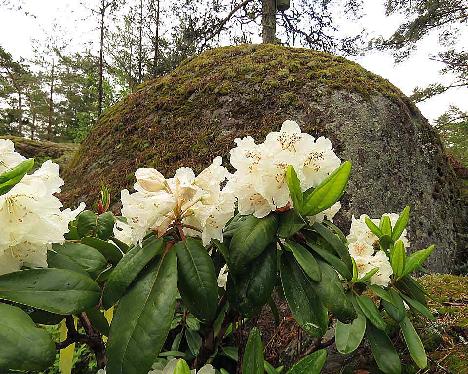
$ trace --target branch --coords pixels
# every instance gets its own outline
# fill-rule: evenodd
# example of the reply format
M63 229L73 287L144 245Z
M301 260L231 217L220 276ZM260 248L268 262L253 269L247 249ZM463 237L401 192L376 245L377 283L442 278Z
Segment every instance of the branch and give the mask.
M229 14L222 20L220 22L214 31L206 38L205 39L201 47L202 49L205 48L208 42L221 32L226 23L227 23L238 10L244 7L249 3L253 1L254 0L244 0L233 8Z

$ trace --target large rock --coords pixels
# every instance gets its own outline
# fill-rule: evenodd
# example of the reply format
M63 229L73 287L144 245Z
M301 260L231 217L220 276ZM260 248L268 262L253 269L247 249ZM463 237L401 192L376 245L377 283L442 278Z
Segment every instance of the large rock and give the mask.
M331 138L339 157L353 161L353 172L338 223L344 230L348 229L351 216L367 213L376 218L385 212L400 212L406 204L412 205L412 219L409 236L416 249L436 242L438 249L428 262L431 270L445 272L455 269L457 232L461 232L463 212L454 172L448 163L440 141L435 132L413 104L392 84L346 59L315 51L266 45L215 48L188 61L168 75L143 84L138 90L106 111L95 128L87 138L68 169L63 197L69 203L83 200L90 202L96 199L101 181L109 185L116 199L121 189L132 186L136 168L143 166L154 167L169 176L180 166L190 166L199 171L216 155L226 156L236 137L251 135L261 141L269 131L278 128L286 118L299 121L303 130L317 136L323 135Z

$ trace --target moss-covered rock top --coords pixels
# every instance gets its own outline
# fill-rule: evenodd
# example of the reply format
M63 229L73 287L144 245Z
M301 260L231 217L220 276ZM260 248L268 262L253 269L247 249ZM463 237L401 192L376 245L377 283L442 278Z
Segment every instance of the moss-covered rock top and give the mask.
M114 201L118 201L120 190L133 186L135 170L139 167L154 167L168 177L180 166L190 166L197 172L209 165L214 157L220 155L227 161L229 149L233 147L235 138L250 135L261 142L269 131L276 131L285 119L297 120L303 130L315 136L326 136L330 138L339 157L353 162L353 173L336 224L347 231L351 216L366 213L376 218L386 212L400 212L406 204L411 204L414 220L409 234L415 250L436 242L438 250L429 260L429 269L446 272L454 268L459 228L463 225L455 174L448 162L438 136L414 105L395 87L384 79L343 58L316 51L269 45L243 45L210 50L186 61L171 73L140 85L139 89L106 111L71 162L65 175L66 184L62 196L66 204L73 205L79 201L96 202L102 182L110 188Z
M78 150L79 146L78 144L70 143L58 143L46 141L33 140L21 137L11 136L1 136L0 139L11 139L15 145L15 150L25 157L28 158L34 158L36 167L40 165L45 161L50 159L59 164L62 168L67 164L68 164L73 157L74 153Z

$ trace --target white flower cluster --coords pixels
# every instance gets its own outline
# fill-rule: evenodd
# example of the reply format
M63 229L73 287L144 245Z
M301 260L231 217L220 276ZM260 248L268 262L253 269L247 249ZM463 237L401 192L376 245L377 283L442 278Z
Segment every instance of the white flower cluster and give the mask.
M229 175L228 171L221 165L222 161L221 157L216 157L211 165L196 176L191 168L179 168L173 178L167 179L155 169L149 168L142 168L137 170L135 175L137 180L135 187L136 192L131 194L126 190L121 191L122 209L122 215L127 218L128 225L133 229L133 243L140 242L149 230L157 231L161 235L168 229L170 225L177 221L183 225L185 234L193 236L201 236L202 240L205 245L209 243L211 239L223 240L222 231L225 225L234 214L235 197L227 188L221 189L221 185Z
M161 369L157 368L153 369L148 372L148 374L174 374L178 359L174 358L174 359L169 360L166 365L162 368ZM208 365L205 365L197 371L196 369L193 369L189 372L192 374L215 374L216 372L215 368L210 364L206 364ZM106 370L104 369L99 369L96 374L106 374Z
M379 268L378 272L371 277L370 283L382 286L387 286L390 281L390 277L393 273L391 265L387 256L384 251L380 250L378 246L378 237L370 230L365 221L368 215L361 215L358 220L353 215L351 224L350 233L347 237L349 253L356 263L359 277L362 277L374 268ZM400 238L406 249L410 244L406 236L408 231L404 230ZM383 215L389 217L393 227L400 215L392 213ZM379 227L380 219L372 219L370 220Z
M63 184L63 180L59 176L59 165L47 160L41 167L32 174L26 176L7 193L0 196L0 275L20 270L22 266L37 267L47 267L47 251L53 243L64 243L64 234L68 232L68 225L84 208L84 204L74 211L67 209L61 211L62 204L54 194L60 192L60 188ZM15 151L13 143L9 140L0 140L0 173L16 166L25 159Z
M252 214L259 218L265 217L272 211L292 204L289 193L286 177L287 166L292 164L300 180L302 192L318 185L333 171L340 165L340 161L333 151L331 141L323 137L316 138L306 133L302 133L300 127L296 122L288 120L283 123L280 132L270 132L263 143L257 145L252 137L234 140L238 146L230 151L230 162L236 171L230 179L227 185L234 193L238 200L238 208L241 215ZM327 215L329 220L341 206L337 205L328 212L324 212L317 220L323 220L323 216Z

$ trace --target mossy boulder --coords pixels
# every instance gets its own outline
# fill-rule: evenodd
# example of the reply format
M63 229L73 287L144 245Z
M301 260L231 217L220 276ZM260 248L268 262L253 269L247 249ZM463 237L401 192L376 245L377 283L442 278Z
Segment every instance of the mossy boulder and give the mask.
M47 141L34 140L15 136L1 136L0 139L11 139L15 145L15 150L25 157L28 158L34 158L36 167L41 165L45 161L50 159L59 164L61 168L71 160L74 154L78 149L79 145L72 143L58 143Z
M277 130L285 119L293 119L300 123L303 130L315 136L326 136L331 139L339 157L353 161L353 171L348 190L342 202L343 208L337 222L344 230L348 229L351 216L366 213L376 217L385 212L400 212L406 204L411 204L413 217L409 235L416 249L436 242L438 250L429 260L429 269L446 272L453 270L456 262L457 232L461 232L463 214L455 174L448 163L438 136L418 110L399 90L386 80L343 58L320 52L268 45L244 45L214 49L188 60L170 74L145 83L136 91L106 111L68 167L64 200L70 204L83 200L89 202L96 200L101 182L110 186L114 198L118 199L120 189L133 186L135 169L142 166L154 167L169 176L180 166L190 166L199 171L210 163L215 155L227 156L235 138L250 135L261 141L270 130Z

